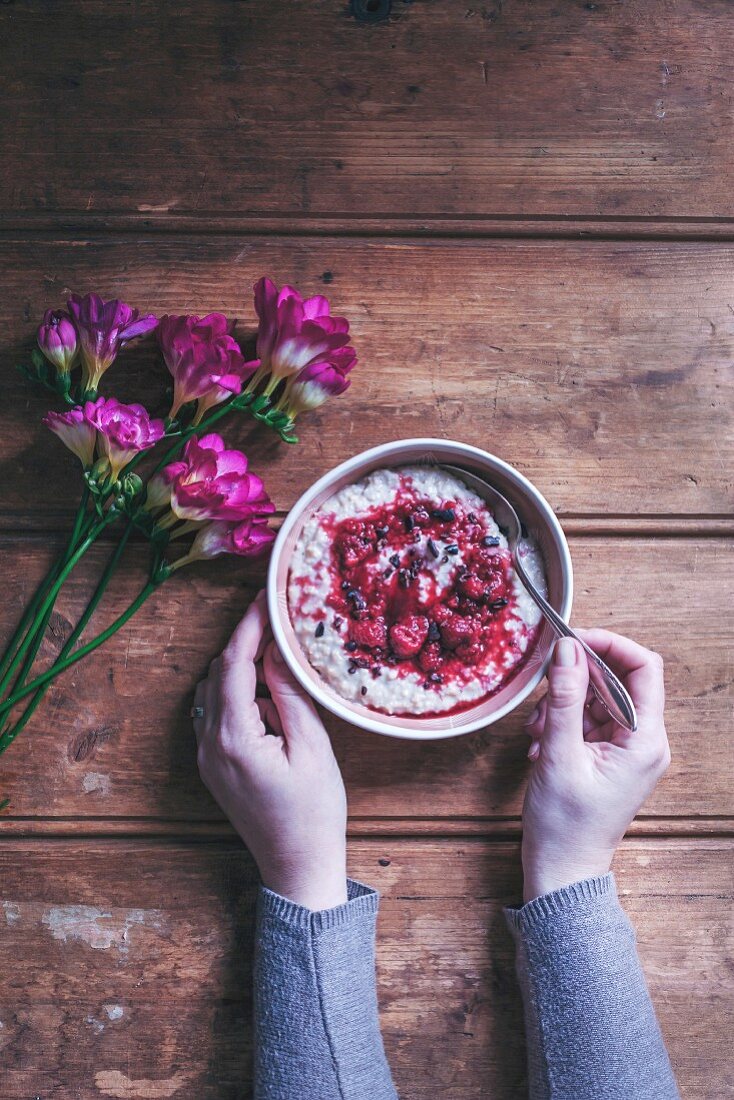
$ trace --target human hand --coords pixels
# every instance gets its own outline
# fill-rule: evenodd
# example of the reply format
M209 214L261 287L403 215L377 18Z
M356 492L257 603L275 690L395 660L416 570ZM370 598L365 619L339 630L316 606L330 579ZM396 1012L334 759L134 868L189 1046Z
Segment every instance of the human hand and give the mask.
M663 719L664 697L662 658L630 640L603 630L578 631L586 643L614 668L627 687L638 713L638 729L633 734L614 722L589 690L588 665L582 647L572 639L558 640L548 672L548 691L525 728L533 739L528 755L534 762L524 802L522 854L525 902L568 884L608 872L612 856L631 821L670 763L670 752Z
M197 685L194 704L204 708L204 717L194 720L200 776L255 858L265 887L314 911L331 908L346 901L346 797L343 782L328 736L314 706L292 676L269 634L265 597L262 591L248 610L221 656L212 661L207 679ZM269 688L270 698L256 698L258 678Z

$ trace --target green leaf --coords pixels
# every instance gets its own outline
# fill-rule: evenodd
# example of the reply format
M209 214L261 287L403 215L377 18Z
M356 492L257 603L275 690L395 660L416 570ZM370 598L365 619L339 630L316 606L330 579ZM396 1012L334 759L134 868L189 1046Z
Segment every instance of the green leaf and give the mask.
M10 798L6 796L0 803L0 812L6 809L10 804Z

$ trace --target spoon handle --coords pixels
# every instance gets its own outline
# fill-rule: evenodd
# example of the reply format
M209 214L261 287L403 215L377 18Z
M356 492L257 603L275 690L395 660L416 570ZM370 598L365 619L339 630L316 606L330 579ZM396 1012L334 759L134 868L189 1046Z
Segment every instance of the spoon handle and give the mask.
M587 656L589 667L589 678L592 689L596 697L615 721L630 732L637 730L637 719L634 704L623 684L609 667L576 633L544 598L538 591L528 576L516 552L513 556L515 569L523 584L541 609L553 628L558 637L570 637L580 643Z

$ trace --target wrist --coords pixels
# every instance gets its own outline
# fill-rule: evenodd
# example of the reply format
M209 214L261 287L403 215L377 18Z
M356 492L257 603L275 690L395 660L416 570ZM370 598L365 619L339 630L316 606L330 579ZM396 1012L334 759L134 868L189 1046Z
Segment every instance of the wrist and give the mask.
M556 854L551 858L536 855L523 851L523 904L562 888L587 879L605 875L610 870L614 849L609 849L586 853L574 853L568 856Z
M321 911L336 907L348 901L346 861L336 861L327 867L315 869L262 868L261 875L263 883L268 889L286 899L312 911Z

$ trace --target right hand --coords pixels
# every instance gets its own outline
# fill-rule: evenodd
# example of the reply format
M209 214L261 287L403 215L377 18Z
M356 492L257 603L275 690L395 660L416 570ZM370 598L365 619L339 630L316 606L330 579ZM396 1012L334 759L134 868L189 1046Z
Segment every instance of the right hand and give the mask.
M525 728L533 739L528 756L534 763L524 803L522 852L525 902L569 884L608 872L615 849L636 814L670 763L670 751L663 719L664 701L663 665L661 657L625 637L602 630L578 631L588 645L615 669L632 697L638 716L638 730L632 733L615 723L589 690L587 659L581 646L571 638L557 641L548 673L548 691Z

